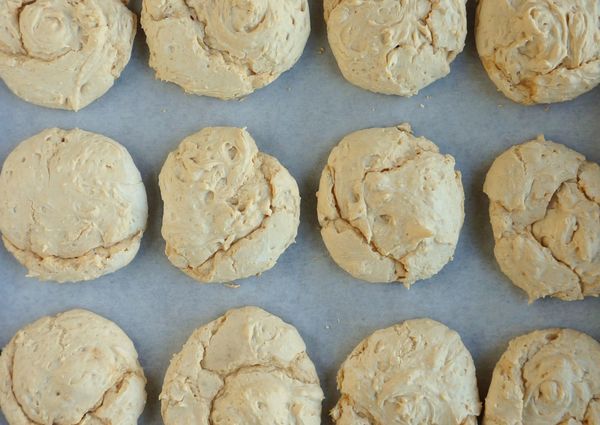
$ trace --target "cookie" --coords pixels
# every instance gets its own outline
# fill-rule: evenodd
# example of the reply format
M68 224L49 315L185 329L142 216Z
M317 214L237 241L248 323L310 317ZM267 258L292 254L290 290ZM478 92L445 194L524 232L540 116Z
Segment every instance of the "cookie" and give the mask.
M129 61L137 26L137 18L121 0L13 0L0 2L0 77L15 94L26 101L45 107L78 111L100 97L110 89Z
M449 74L451 63L464 48L467 26L465 0L379 0L324 0L324 9L329 43L343 76L352 84L374 92L393 95L412 96L425 87Z
M597 1L581 0L479 0L476 16L476 42L480 58L490 78L501 92L513 101L524 104L551 103L571 100L597 86L600 82L600 5Z
M159 181L164 207L162 234L166 242L166 253L171 263L196 280L203 282L227 282L259 274L273 267L279 257L295 239L299 223L300 199L296 182L286 169L274 158L258 151L255 141L245 129L226 127L215 127L204 129L184 139L176 150L169 154L160 174Z
M162 80L175 83L189 93L226 99L239 98L271 83L296 63L302 54L310 32L310 20L307 0L144 0L141 19L150 51L150 65L156 72L156 77Z
M551 296L570 301L600 295L600 165L585 160L584 156L560 144L545 140L544 136L540 136L535 140L511 147L495 160L487 174L484 189L490 200L490 215L495 241L495 256L501 269L515 285L527 292L530 302L543 297Z
M437 146L426 138L414 136L408 123L396 127L367 129L348 134L332 151L321 177L318 195L318 216L323 239L334 261L354 277L371 282L386 282L401 281L408 287L418 280L429 278L438 273L453 256L464 219L464 195L460 173L456 170L453 156L440 154Z
M476 425L481 408L479 400L474 364L471 355L463 344L458 334L440 323L429 319L415 319L377 331L360 343L343 363L337 376L338 386L341 396L331 415L337 425L393 424L412 425Z
M578 424L595 425L600 424L600 344L587 335L571 329L548 329L533 332L513 339L495 367L485 404L484 425L518 424L522 425L545 424Z
M46 130L24 141L8 155L0 173L0 231L5 246L29 272L28 276L60 282L90 280L115 271L130 263L138 251L147 220L147 206L146 193L140 174L127 150L115 141L104 136L77 129L65 130L55 128Z
M133 344L126 334L114 323L89 311L81 310L72 310L53 317L44 317L25 327L15 335L0 356L0 405L9 425L62 424L106 424L135 425L144 408L146 400L145 386L146 380Z
M321 403L323 395L314 366L307 354L305 344L295 328L263 310L255 307L247 307L229 311L222 317L196 330L188 340L180 353L174 356L166 374L160 399L162 415L165 425L173 425L185 423L210 423L215 425L234 424L269 424L292 425L296 424L317 425L321 423Z

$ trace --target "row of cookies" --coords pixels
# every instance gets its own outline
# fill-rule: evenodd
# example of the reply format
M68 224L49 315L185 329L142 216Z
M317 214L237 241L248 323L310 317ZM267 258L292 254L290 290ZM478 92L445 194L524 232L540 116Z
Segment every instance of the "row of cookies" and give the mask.
M272 82L296 63L304 50L310 31L310 20L307 0L223 0L210 2L195 0L143 0L141 19L150 53L149 63L159 79L175 83L189 93L229 99L242 97ZM0 1L0 76L14 93L27 101L47 107L79 110L107 92L124 69L130 58L137 25L137 16L120 0L67 1L63 0ZM481 60L491 79L508 98L524 104L559 102L572 99L600 84L600 6L595 2L580 0L480 0L478 6L476 24L476 41ZM324 0L324 12L330 46L342 73L349 82L365 89L380 93L410 96L449 73L451 63L464 48L467 31L466 0L386 0L382 1Z
M334 261L354 277L371 282L402 282L407 286L436 274L452 259L464 219L464 192L453 156L442 154L432 141L413 135L409 124L394 127L365 129L347 135L331 152L320 181L317 210L323 240ZM5 246L29 271L29 276L62 282L94 279L127 265L137 254L148 215L145 187L132 158L123 146L103 136L79 130L49 129L21 143L7 158L0 173L0 230ZM271 268L296 237L300 215L300 198L296 181L276 159L260 151L247 130L230 127L206 128L184 139L165 161L158 180L164 204L162 231L170 263L200 282L228 282L259 274ZM600 166L565 146L540 138L508 149L493 162L483 188L490 199L490 215L495 241L495 255L503 272L533 300L550 295L569 301L600 294Z
M162 417L165 425L192 424L320 424L323 395L315 367L308 355L302 338L293 326L257 307L246 307L233 310L194 331L179 353L172 358L165 375L160 397ZM116 324L87 310L72 310L53 317L44 317L18 331L0 355L0 407L10 425L57 424L105 424L134 425L143 411L146 401L146 379L133 343ZM413 319L375 332L360 343L342 364L337 376L340 398L330 415L338 425L377 424L421 424L476 425L481 408L473 359L456 332L431 319ZM600 343L587 335L571 329L547 329L533 332L513 339L495 367L486 400L484 424L532 424L579 423L594 425L600 423Z

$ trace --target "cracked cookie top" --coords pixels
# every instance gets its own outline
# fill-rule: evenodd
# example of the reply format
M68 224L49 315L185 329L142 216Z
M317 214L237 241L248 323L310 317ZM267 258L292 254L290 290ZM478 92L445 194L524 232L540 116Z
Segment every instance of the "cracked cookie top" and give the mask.
M185 344L181 352L174 356L166 374L160 399L162 416L166 425L175 425L185 423L210 423L215 425L238 424L272 424L291 425L295 424L318 425L321 420L321 403L323 395L314 366L307 354L305 344L295 328L263 310L256 307L246 307L229 311L222 317L196 330Z
M0 76L14 93L28 102L43 106L77 111L97 99L110 89L129 61L137 25L137 18L121 0L13 0L0 2Z
M450 64L464 48L467 26L465 0L324 0L324 9L329 42L342 74L352 84L374 92L406 96L411 96L435 81L450 73Z
M577 300L587 296L600 296L600 165L585 160L584 156L560 144L545 140L543 135L536 139L510 148L496 159L488 172L484 186L484 191L490 199L490 215L495 241L495 256L503 272L519 287L528 293L530 302L542 297L553 296L565 300Z
M545 424L578 424L595 425L600 424L600 344L588 335L569 329L547 329L533 332L513 339L495 367L485 406L484 425L518 424L522 425Z
M144 407L146 399L145 387L146 381L134 345L124 332L111 321L85 310L72 310L53 317L44 317L25 327L15 335L0 356L0 407L10 425L33 425L50 424L61 425L106 424L135 425Z
M453 156L440 154L437 146L425 138L414 136L408 124L395 127L366 129L349 134L333 149L321 177L318 195L318 216L324 241L335 262L354 277L372 282L385 282L402 281L407 287L418 280L429 278L439 272L453 256L464 219L464 196L460 173L454 169L455 163Z
M337 425L476 425L478 416L481 410L473 360L458 334L441 323L428 319L414 319L375 332L359 344L340 367L337 379L341 397L332 412L332 417Z
M146 193L140 174L127 150L115 141L104 136L77 129L67 130L53 128L44 131L22 142L8 156L0 173L0 230L5 246L29 271L29 275L43 280L68 281L90 280L114 271L128 264L136 256L147 219L147 206Z
M476 18L476 41L480 58L490 78L502 93L512 100L524 104L551 103L571 100L600 84L600 3L596 0L479 0Z
M226 127L215 127L204 129L184 139L176 150L169 154L160 174L159 180L164 206L162 233L166 243L166 253L171 263L195 279L204 282L226 282L259 274L273 267L279 257L295 239L299 223L300 199L296 182L286 169L274 158L258 151L255 141L245 129Z
M177 84L189 93L227 99L242 97L272 82L295 64L302 54L310 32L310 20L307 0L144 0L141 18L150 51L150 66L155 69L157 78Z

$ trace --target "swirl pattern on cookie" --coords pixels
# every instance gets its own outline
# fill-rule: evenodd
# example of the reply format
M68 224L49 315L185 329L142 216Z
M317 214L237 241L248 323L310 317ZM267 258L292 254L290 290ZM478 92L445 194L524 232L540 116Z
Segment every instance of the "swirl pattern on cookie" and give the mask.
M177 84L189 93L227 99L242 97L272 82L296 63L302 54L310 32L309 8L306 0L144 0L141 20L150 50L150 66L155 69L157 78Z
M352 84L374 92L406 96L411 96L435 81L449 74L451 63L464 48L467 26L465 0L324 0L324 9L329 42L342 74Z
M78 111L100 97L110 89L129 61L136 32L137 18L121 0L13 0L0 2L0 77L15 94L27 101L41 106Z
M440 323L429 319L415 319L375 332L359 344L340 367L337 379L341 397L332 412L332 417L337 425L476 425L481 408L479 400L474 364L471 355L463 344L458 334Z
M541 424L596 425L600 424L600 344L588 335L569 329L548 329L536 331L513 339L495 367L486 402L484 425L520 424L525 425Z
M479 55L490 78L507 97L522 104L550 103L570 100L592 89L600 83L600 3L594 0L481 0L478 5L476 24L476 38Z

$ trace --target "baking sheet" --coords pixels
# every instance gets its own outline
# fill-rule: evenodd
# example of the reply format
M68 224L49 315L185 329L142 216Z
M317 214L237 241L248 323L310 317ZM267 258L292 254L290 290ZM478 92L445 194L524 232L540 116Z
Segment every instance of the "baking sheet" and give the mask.
M144 177L150 204L149 226L137 258L125 269L89 283L60 285L25 278L25 271L4 248L0 249L0 345L4 346L19 328L39 317L77 307L88 308L118 323L135 342L148 379L148 404L139 424L161 425L158 395L169 360L197 327L238 306L258 305L297 326L317 367L325 394L323 423L331 423L325 415L337 400L335 377L339 365L359 341L377 329L414 317L433 317L459 332L475 360L482 398L486 394L494 365L511 338L537 328L560 326L576 328L600 340L600 298L568 303L550 299L528 305L526 296L501 273L493 258L493 241L487 213L488 202L481 189L486 171L495 157L510 146L543 133L550 139L567 145L600 163L600 88L566 104L526 107L512 103L495 89L478 60L473 38L474 0L469 1L469 35L465 51L453 62L451 74L409 99L374 94L352 86L343 79L328 47L320 0L310 0L313 31L303 56L295 67L272 84L242 101L223 101L184 94L177 86L156 81L147 63L148 55L143 33L139 30L130 64L108 94L78 113L45 109L20 101L0 83L0 161L22 140L48 127L78 127L110 136L127 147ZM332 262L319 235L315 196L321 171L330 150L345 134L366 127L389 126L410 121L416 134L426 136L440 146L442 152L455 155L466 193L466 219L454 260L433 278L406 290L403 286L367 284L353 279ZM275 268L259 277L243 280L238 290L218 285L199 285L171 266L163 254L164 244L160 234L162 207L156 178L167 155L186 136L206 126L247 126L262 150L277 157L297 179L302 194L302 213L298 241L283 254ZM142 1L136 0L131 7L139 13Z

